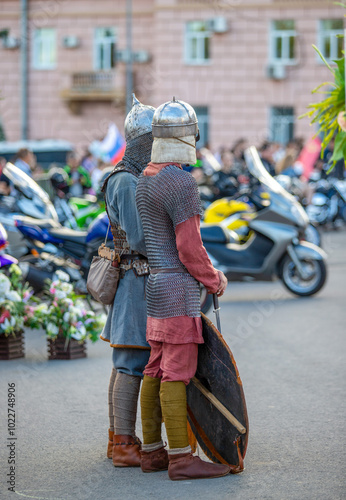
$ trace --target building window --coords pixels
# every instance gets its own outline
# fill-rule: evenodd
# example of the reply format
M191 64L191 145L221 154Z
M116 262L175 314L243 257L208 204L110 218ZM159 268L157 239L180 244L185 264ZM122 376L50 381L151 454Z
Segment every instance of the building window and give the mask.
M205 64L209 62L210 58L210 33L207 26L207 23L202 21L194 21L192 22L188 22L186 26L185 43L185 62L189 64Z
M200 139L197 143L197 148L199 149L206 146L208 144L209 126L208 108L203 106L194 106L194 109L196 113L198 121L198 125L199 129Z
M270 62L275 64L276 63L287 65L295 64L296 38L295 24L293 20L279 20L277 21L272 21L270 35Z
M326 59L331 61L342 57L343 43L343 38L338 37L337 35L343 35L343 19L330 19L328 20L323 20L319 21L319 26L318 47L323 55Z
M115 67L116 61L116 37L115 28L109 27L104 28L97 28L95 32L94 49L94 66L95 70L109 70Z
M294 138L294 111L293 107L272 107L270 110L270 140L282 144L286 144Z
M57 51L56 48L56 30L52 28L44 28L40 29L36 29L34 32L33 62L33 67L36 69L54 69L56 66Z

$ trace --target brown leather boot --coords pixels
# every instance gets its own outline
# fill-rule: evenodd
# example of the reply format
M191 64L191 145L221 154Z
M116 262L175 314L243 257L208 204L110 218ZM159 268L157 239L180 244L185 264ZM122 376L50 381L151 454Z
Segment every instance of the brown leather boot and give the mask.
M112 459L113 441L114 432L109 429L108 432L109 438L107 448L107 458Z
M228 465L218 464L202 461L198 456L194 456L190 453L183 453L185 454L169 455L169 460L168 475L171 480L186 480L191 479L214 478L224 476L230 473L230 468Z
M160 448L150 452L141 451L141 468L143 472L153 472L167 470L169 462L168 458L168 454L164 447Z
M113 465L116 467L140 467L140 449L141 445L140 441L136 436L135 438L129 435L113 435L113 446L112 455Z

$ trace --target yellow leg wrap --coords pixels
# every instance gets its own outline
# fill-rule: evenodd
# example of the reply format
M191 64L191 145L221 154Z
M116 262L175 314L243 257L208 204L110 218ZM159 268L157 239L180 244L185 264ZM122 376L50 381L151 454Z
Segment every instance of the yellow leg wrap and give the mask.
M175 381L171 382L165 382L161 383L160 396L163 417L166 429L170 449L179 448L186 448L189 444L187 429L187 412L186 391L186 387L184 383L179 381Z
M142 428L143 434L143 440L144 444L149 444L161 442L161 429L162 417L159 393L160 393L160 379L144 375L141 391L140 401L141 407Z

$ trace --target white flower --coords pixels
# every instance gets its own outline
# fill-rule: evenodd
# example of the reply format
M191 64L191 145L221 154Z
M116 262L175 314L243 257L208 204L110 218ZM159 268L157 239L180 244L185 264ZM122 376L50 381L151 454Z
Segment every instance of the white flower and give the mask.
M72 318L76 319L75 318L81 315L80 309L79 308L74 306L70 306L69 310L71 317Z
M66 293L69 294L73 292L73 287L70 283L62 282L59 288Z
M11 316L10 320L10 324L12 327L15 326L16 322L15 318L12 316Z
M13 302L21 302L22 299L21 298L19 294L15 291L8 291L5 296L7 297L5 298Z
M4 295L11 290L11 283L7 276L3 275L5 274L0 273L0 295Z
M61 270L57 270L55 273L54 278L56 277L57 278L61 281L65 282L69 282L70 280L70 278L68 274Z
M81 325L76 332L71 335L71 337L77 340L81 340L85 338L86 334L86 330L84 326L85 325Z
M68 307L74 306L73 305L73 301L71 299L67 298L66 297L63 301L64 304Z
M42 303L36 307L36 311L43 313L48 313L48 307L46 303Z
M50 322L47 326L47 333L51 335L52 336L56 336L58 334L59 330L59 328L54 323Z
M60 290L56 290L55 295L56 298L59 299L65 299L66 297L66 293L64 291Z
M63 316L63 318L64 322L68 323L70 318L70 314L69 312L65 312Z

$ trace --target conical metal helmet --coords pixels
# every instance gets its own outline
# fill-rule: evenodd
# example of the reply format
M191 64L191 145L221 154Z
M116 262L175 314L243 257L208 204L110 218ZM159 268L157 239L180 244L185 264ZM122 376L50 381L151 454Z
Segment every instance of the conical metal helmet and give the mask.
M132 108L126 117L124 126L125 132L125 138L127 142L149 132L151 132L152 128L152 121L155 110L153 106L143 105L135 96L133 93L133 99Z
M155 111L152 124L152 129L153 137L158 138L173 138L191 136L197 136L198 132L198 121L195 111L191 105L183 101L177 100L173 96L173 100L160 105Z

